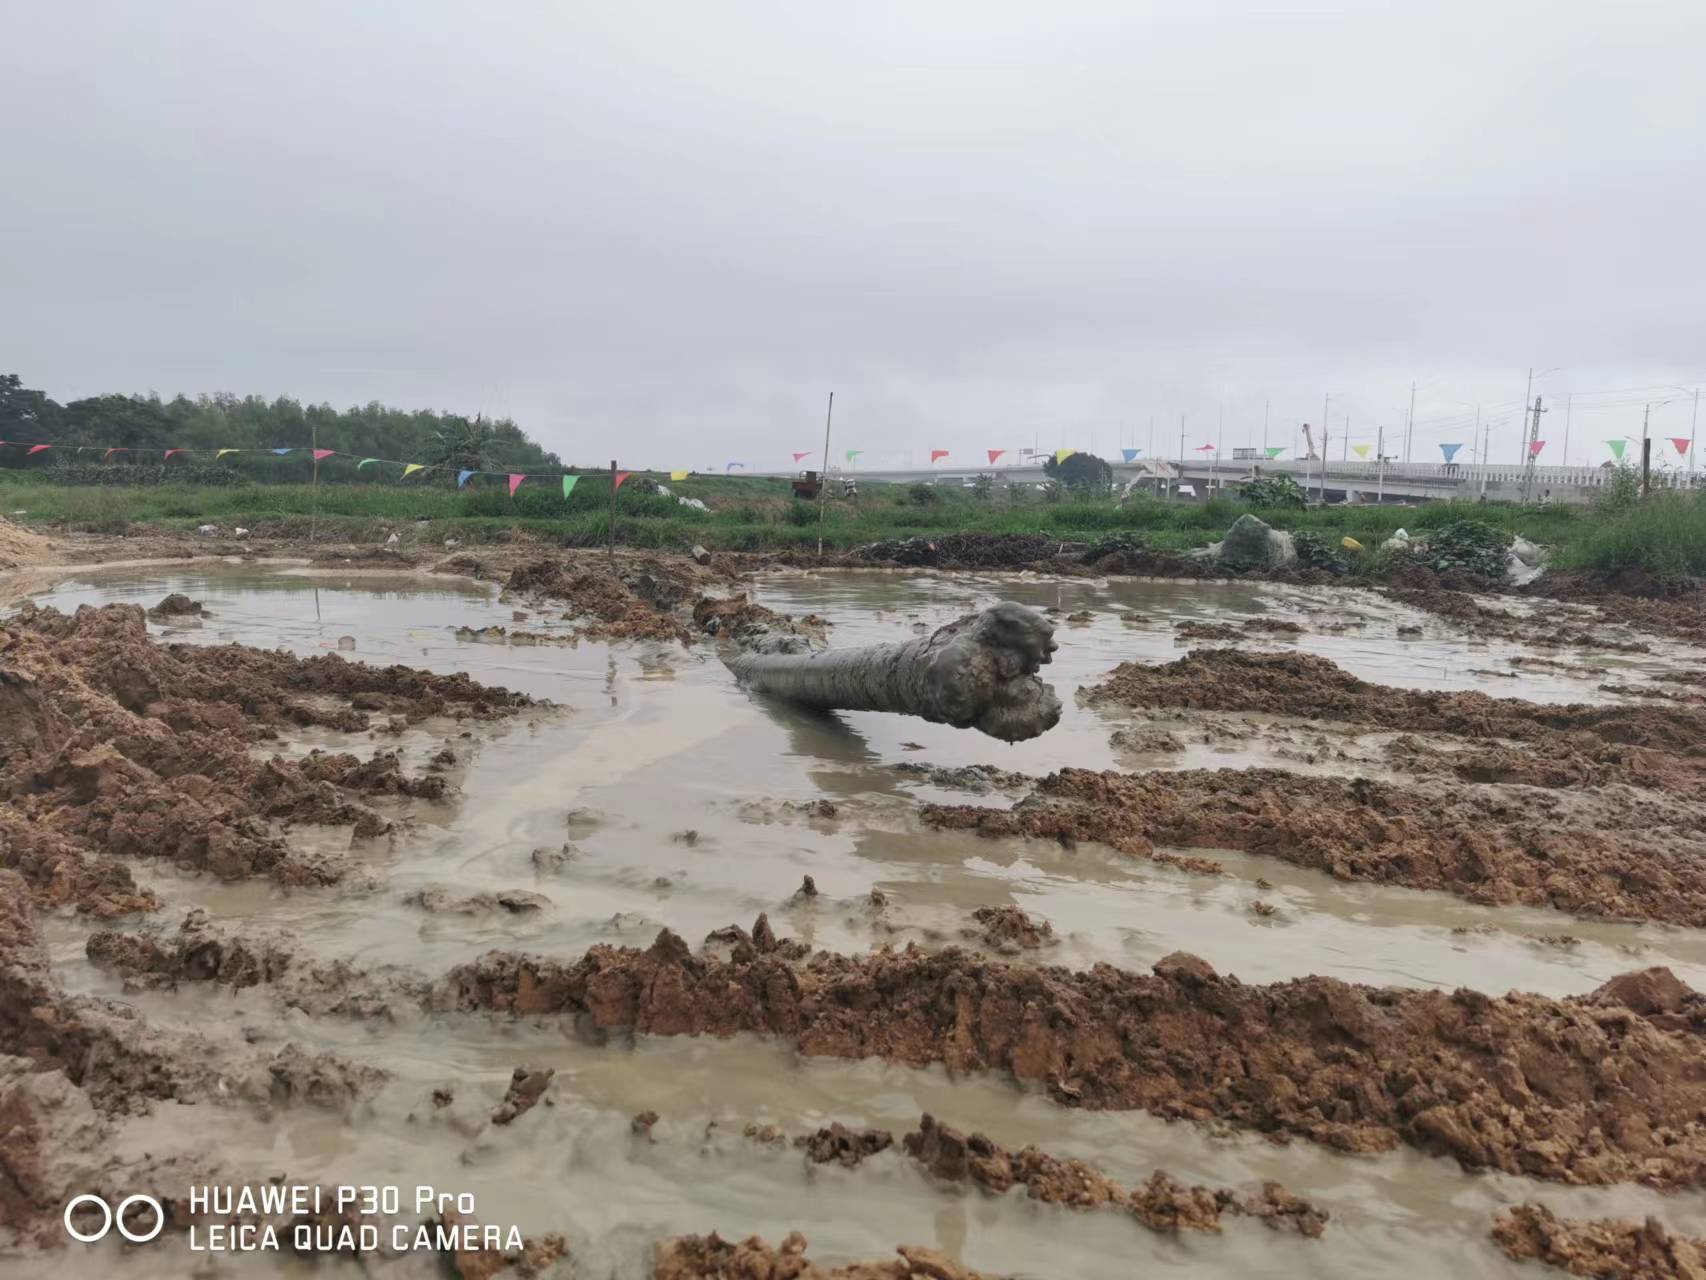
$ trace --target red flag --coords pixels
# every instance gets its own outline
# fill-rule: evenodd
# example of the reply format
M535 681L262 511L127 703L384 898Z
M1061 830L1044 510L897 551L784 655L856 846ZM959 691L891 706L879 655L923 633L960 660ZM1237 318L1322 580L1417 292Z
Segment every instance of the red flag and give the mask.
M181 448L175 448L164 451L164 460L170 461L169 460L173 455L186 451Z
M1679 456L1686 456L1689 451L1692 442L1686 438L1671 438L1671 442L1678 452Z
M317 461L334 455L336 451L329 449L315 449L313 452L313 459Z
M792 452L793 459L796 463L810 455L810 451L806 451L804 452Z
M28 451L28 455L33 455L54 447L50 444L37 444L30 447Z
M1545 446L1546 442L1543 440L1534 440L1529 443L1529 450L1532 457L1537 457Z
M1198 447L1194 450L1199 452L1206 451L1213 451L1217 448L1214 444L1210 443Z
M623 482L633 473L624 471L616 473L614 484L614 489L619 489Z
M1007 450L997 449L987 450L989 463L993 464Z
M525 474L515 473L510 473L508 479L509 495L513 496L525 478Z
M125 447L114 447L106 450L102 460L108 459L114 452L126 452L131 451Z
M949 456L949 450L932 450L930 456L930 461L932 464L941 459Z

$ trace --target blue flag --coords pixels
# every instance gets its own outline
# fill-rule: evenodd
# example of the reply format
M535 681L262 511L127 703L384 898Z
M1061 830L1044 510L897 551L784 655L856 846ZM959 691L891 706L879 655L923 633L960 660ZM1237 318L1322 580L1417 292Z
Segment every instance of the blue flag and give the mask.
M1445 462L1450 463L1453 459L1457 451L1462 447L1462 443L1442 443L1439 447L1441 448Z
M477 472L469 468L459 471L458 482L458 488L463 487L468 479Z
M1142 451L1134 448L1123 448L1122 453L1125 461L1128 462L1135 460Z

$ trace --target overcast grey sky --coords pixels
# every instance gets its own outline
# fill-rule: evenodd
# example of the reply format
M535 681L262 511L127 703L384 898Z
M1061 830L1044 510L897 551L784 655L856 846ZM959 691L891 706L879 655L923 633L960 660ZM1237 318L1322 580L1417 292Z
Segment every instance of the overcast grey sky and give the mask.
M864 447L868 462L1003 447L1149 448L1212 441L1223 410L1226 448L1259 441L1265 401L1280 445L1332 395L1329 425L1358 443L1401 430L1413 378L1419 382L1416 457L1470 435L1477 400L1497 422L1492 457L1514 460L1526 369L1545 369L1547 461L1561 461L1565 393L1571 400L1571 460L1604 460L1604 437L1640 431L1640 400L1655 397L1654 434L1688 434L1691 387L1706 375L1706 6L1697 1L1300 5L1133 2L514 4L2 0L0 367L62 399L103 391L231 391L508 414L568 459L665 467L788 463L787 451L821 448L824 394L836 390L836 449Z

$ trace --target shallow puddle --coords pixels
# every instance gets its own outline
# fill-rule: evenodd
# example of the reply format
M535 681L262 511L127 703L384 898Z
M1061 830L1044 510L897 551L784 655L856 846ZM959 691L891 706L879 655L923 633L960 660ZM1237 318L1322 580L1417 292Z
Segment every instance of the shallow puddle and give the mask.
M1320 973L1368 983L1578 993L1634 966L1663 963L1706 988L1706 933L1588 922L1541 910L1480 908L1443 895L1337 881L1272 859L1224 854L1225 878L1199 877L1104 849L923 830L919 800L1011 804L938 788L898 766L988 764L1038 775L1057 768L1275 766L1374 772L1353 762L1300 762L1285 734L1217 739L1189 717L1186 752L1140 763L1120 757L1108 738L1127 718L1088 708L1073 695L1123 661L1177 657L1176 623L1266 617L1300 622L1304 634L1282 638L1374 682L1549 700L1606 700L1594 681L1540 668L1509 679L1520 646L1466 638L1438 620L1369 594L1250 585L845 574L763 578L758 598L775 609L826 616L834 646L906 638L1002 597L1059 611L1053 682L1066 707L1058 728L1019 746L910 719L866 713L811 716L742 693L709 645L516 644L483 628L566 634L560 610L498 599L497 588L459 580L277 569L196 569L80 576L31 597L60 608L185 593L208 607L206 620L150 629L190 644L238 643L458 672L556 704L497 725L420 724L401 735L300 734L278 751L401 749L409 773L447 744L457 756L449 801L382 804L398 835L357 847L370 884L291 893L259 880L225 885L156 865L136 871L167 903L161 923L204 905L220 925L283 930L314 954L437 974L494 947L575 956L596 941L645 945L666 925L695 945L711 929L768 912L778 931L831 950L957 942L973 907L1017 903L1060 936L1038 959L1080 967L1103 960L1138 969L1180 949L1252 983ZM265 989L232 994L190 989L125 996L151 1021L268 1043L334 1048L392 1071L395 1081L351 1120L304 1109L217 1117L221 1150L255 1152L296 1180L427 1182L476 1193L484 1218L569 1233L579 1275L642 1275L651 1239L683 1231L806 1233L815 1259L882 1258L898 1241L937 1244L994 1273L1120 1277L1147 1270L1209 1276L1521 1275L1485 1239L1492 1209L1525 1198L1587 1216L1658 1214L1697 1233L1706 1219L1702 1199L1620 1188L1577 1190L1461 1171L1408 1153L1364 1160L1120 1114L1070 1112L994 1078L964 1080L877 1063L805 1062L773 1044L655 1040L594 1046L565 1026L411 1015L381 1027L281 1013ZM1163 1239L1114 1213L1085 1213L932 1188L904 1157L889 1152L858 1169L804 1168L800 1152L764 1149L739 1136L748 1120L799 1131L833 1119L907 1130L924 1110L1014 1146L1030 1141L1134 1182L1156 1167L1218 1185L1274 1176L1334 1212L1325 1241L1301 1242L1233 1221L1222 1238ZM515 1064L556 1066L552 1100L501 1131L482 1126ZM534 912L430 913L404 899L436 885L457 896L526 888L550 900ZM66 986L120 995L117 982L82 959L86 922L41 921ZM136 1151L208 1144L195 1110L164 1106L123 1133ZM1638 684L1668 658L1551 653ZM129 1275L180 1274L196 1260L168 1249L110 1258ZM663 1115L651 1142L629 1131L628 1116L649 1107ZM300 828L291 839L348 845L347 832ZM442 1112L426 1100L441 1085L456 1095ZM817 896L795 896L809 874Z

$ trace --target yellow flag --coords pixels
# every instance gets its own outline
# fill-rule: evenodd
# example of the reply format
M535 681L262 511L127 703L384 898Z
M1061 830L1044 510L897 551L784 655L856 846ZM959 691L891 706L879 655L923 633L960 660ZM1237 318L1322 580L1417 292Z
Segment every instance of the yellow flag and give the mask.
M670 479L673 481L682 481L687 479L689 475L689 471L685 470L679 470L670 472Z
M406 477L414 472L424 468L424 464L407 464L401 476Z
M1077 452L1073 449L1064 448L1056 451L1055 458L1057 465L1064 462L1068 458Z
M235 448L222 448L217 451L216 456L216 461L229 453L234 453L240 451Z
M1353 450L1359 457L1366 458L1369 450L1370 446L1366 444L1352 445Z

